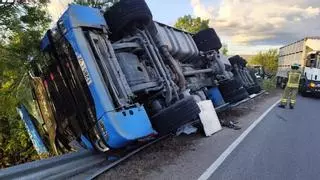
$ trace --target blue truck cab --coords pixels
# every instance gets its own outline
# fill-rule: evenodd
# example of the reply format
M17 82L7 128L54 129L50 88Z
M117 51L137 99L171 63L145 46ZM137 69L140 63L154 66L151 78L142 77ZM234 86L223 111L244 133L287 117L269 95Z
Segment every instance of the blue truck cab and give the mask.
M108 38L108 27L105 20L98 9L77 5L70 5L58 21L56 27L47 31L41 43L41 49L45 56L45 60L38 67L38 75L42 77L53 107L57 121L59 121L57 129L63 136L69 134L81 143L86 148L93 148L104 151L110 148L120 148L135 140L148 136L154 133L151 123L143 105L123 100L125 96L134 96L130 91L121 81L124 77L113 72L122 70L114 62L114 53ZM111 80L116 78L118 82Z

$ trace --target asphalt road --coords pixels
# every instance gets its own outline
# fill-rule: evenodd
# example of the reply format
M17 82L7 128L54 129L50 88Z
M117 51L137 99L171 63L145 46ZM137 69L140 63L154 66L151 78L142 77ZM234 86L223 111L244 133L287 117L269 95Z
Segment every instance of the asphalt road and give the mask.
M294 110L286 109L281 109L276 107L263 119L225 160L213 174L209 179L216 180L249 180L253 179L266 180L283 180L320 179L320 99L298 97L298 103Z

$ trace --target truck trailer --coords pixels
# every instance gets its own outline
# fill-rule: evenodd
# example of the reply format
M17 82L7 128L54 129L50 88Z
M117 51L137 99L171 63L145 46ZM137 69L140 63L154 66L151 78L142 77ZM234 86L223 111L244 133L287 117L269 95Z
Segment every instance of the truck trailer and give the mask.
M300 83L299 91L300 91L302 95L311 94L320 94L320 37L307 37L303 39L280 48L279 53L278 66L277 79L277 83L280 87L284 88L288 79L288 71L290 71L292 64L299 64L301 68L302 73L302 77Z

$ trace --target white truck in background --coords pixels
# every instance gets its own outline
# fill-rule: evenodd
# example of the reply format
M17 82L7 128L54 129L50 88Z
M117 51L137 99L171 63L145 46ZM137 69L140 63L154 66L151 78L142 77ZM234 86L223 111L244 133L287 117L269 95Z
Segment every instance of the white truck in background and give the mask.
M288 79L288 72L291 68L291 65L296 63L300 65L300 69L302 72L302 77L300 83L300 87L299 89L303 96L308 93L315 93L320 94L320 37L307 37L303 39L280 48L279 53L278 67L277 78L277 83L280 87L284 88Z

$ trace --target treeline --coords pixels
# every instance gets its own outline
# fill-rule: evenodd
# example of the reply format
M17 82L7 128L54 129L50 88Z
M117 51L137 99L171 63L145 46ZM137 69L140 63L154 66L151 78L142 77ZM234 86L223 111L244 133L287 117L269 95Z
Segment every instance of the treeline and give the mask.
M33 1L27 1L27 3L22 3L4 4L0 5L0 167L2 168L29 161L38 158L22 122L16 111L16 107L19 102L19 96L23 95L27 90L24 85L29 66L28 61L38 59L40 54L39 50L40 40L44 33L44 32L49 26L51 20L46 10L46 5L48 4L48 0L35 0Z

